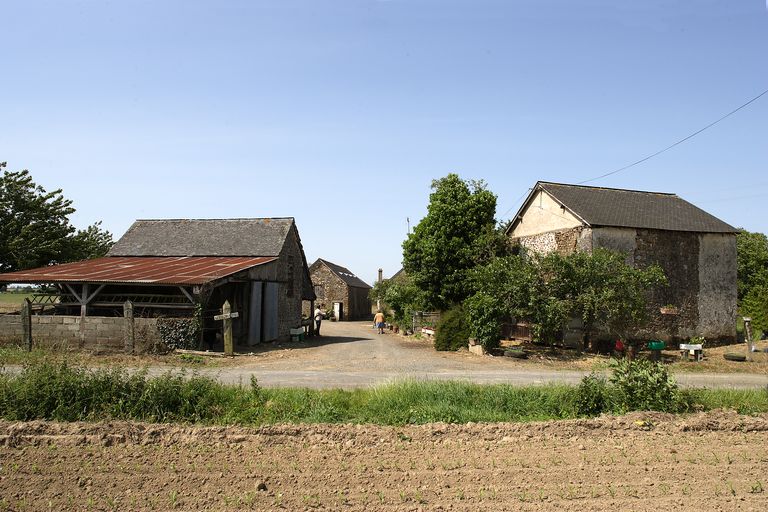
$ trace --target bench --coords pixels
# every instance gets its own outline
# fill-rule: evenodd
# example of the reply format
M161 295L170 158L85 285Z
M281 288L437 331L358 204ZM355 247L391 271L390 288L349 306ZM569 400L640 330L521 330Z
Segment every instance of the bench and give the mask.
M681 355L681 360L689 361L690 356L693 356L693 360L697 362L703 359L703 344L680 344L679 347Z

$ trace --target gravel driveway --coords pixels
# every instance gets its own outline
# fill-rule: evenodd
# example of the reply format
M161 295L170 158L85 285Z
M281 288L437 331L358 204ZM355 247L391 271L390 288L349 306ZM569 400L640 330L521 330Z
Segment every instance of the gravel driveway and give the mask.
M271 387L350 388L366 387L401 379L466 380L478 383L506 383L520 385L551 383L577 384L588 371L560 370L543 368L531 368L529 362L488 356L481 357L466 353L437 353L427 340L408 340L393 334L378 335L369 322L324 322L321 330L323 336L301 344L284 343L282 348L270 345L253 357L253 362L245 362L235 367L199 370L200 374L208 375L226 383L248 383L253 374L261 385ZM696 387L759 388L768 386L768 376L751 374L702 374L680 373L676 377L681 386ZM152 373L168 370L151 368Z

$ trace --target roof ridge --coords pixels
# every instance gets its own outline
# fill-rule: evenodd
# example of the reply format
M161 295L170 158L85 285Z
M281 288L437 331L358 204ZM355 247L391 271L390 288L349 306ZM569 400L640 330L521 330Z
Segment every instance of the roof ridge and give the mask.
M235 218L169 218L161 219L163 218L147 219L137 219L133 222L156 222L179 221L231 221L254 220L295 220L295 217L237 217Z
M575 184L562 183L558 182L538 181L537 184L546 185L550 185L570 187L578 188L595 189L636 193L649 194L655 194L659 195L679 197L677 194L668 192L649 191L621 188L610 187L594 186Z

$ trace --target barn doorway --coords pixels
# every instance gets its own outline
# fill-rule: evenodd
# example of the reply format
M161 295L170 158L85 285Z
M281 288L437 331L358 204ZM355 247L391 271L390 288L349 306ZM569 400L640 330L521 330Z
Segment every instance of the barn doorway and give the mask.
M343 318L344 312L343 303L341 302L335 302L333 303L333 307L334 317L335 317L337 321L342 321L345 319Z
M268 282L257 281L251 283L251 288L249 314L248 346L252 346L264 342L273 341L277 339L279 335L278 310L278 283L272 282Z

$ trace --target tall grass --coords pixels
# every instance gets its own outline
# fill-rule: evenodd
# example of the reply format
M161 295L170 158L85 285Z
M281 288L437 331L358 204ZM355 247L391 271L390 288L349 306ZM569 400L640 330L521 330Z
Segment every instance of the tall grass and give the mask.
M388 425L419 424L439 421L454 423L546 420L579 417L579 388L561 385L518 387L507 385L480 385L457 381L399 382L371 389L345 390L317 390L290 388L264 389L254 380L248 387L225 386L207 378L176 373L150 378L144 373L129 373L122 369L87 369L62 363L43 362L28 365L18 375L0 374L0 417L10 420L46 419L60 421L91 421L111 419L124 419L160 422L257 425L279 423L368 423ZM745 413L768 412L768 391L720 391L688 390L683 395L686 409L734 408Z

